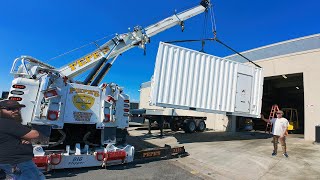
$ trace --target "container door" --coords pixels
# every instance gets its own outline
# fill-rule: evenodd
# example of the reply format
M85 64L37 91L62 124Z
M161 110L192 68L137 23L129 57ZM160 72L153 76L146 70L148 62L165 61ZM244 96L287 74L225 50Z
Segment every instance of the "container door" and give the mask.
M236 97L235 112L242 112L249 113L250 111L251 98L252 80L252 76L250 76L242 74L238 74L237 85L236 93Z

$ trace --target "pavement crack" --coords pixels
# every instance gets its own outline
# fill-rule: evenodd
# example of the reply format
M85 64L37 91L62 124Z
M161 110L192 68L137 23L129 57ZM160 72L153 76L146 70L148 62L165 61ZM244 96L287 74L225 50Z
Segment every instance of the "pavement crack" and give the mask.
M275 164L262 175L258 178L261 179L268 173L278 165L282 159L279 159Z

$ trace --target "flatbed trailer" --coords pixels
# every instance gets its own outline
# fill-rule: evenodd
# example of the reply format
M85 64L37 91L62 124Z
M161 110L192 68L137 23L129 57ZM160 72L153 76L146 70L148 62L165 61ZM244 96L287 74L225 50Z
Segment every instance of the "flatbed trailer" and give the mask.
M162 136L163 134L164 123L168 123L172 131L177 131L181 129L185 131L186 133L201 132L205 131L206 127L206 125L205 121L207 118L204 113L198 113L197 115L193 113L188 113L188 111L176 109L165 108L163 109L135 109L131 110L131 122L136 122L144 124L148 119L148 131L150 135L151 133L151 127L153 122L157 122L158 125Z

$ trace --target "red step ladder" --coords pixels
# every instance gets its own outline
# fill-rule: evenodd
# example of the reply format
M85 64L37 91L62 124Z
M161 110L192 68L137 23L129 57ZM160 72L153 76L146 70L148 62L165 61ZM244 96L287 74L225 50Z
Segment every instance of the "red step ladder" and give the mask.
M269 117L269 121L273 118L274 118L275 115L278 110L279 112L279 109L278 104L277 106L276 104L272 106ZM272 123L269 123L268 121L265 131L266 134L267 130L270 135L272 128Z

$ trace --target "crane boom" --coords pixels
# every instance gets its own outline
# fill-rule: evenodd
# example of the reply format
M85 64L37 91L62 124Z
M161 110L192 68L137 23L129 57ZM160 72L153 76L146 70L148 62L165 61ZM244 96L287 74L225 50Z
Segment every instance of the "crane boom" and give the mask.
M200 5L196 7L195 7L180 13L167 18L155 24L151 25L146 28L145 27L146 33L146 35L149 37L153 36L174 26L179 24L185 20L186 20L199 14L205 11L206 9L206 7Z
M88 54L81 58L63 67L58 70L62 75L67 77L72 78L91 68L99 62L103 57L107 60L111 59L124 52L134 47L138 46L143 49L149 41L151 37L174 26L180 24L183 30L183 21L202 13L209 7L210 1L206 0L202 0L200 5L169 17L145 28L139 26L135 27L133 31L116 36L104 44L97 50L93 52Z

